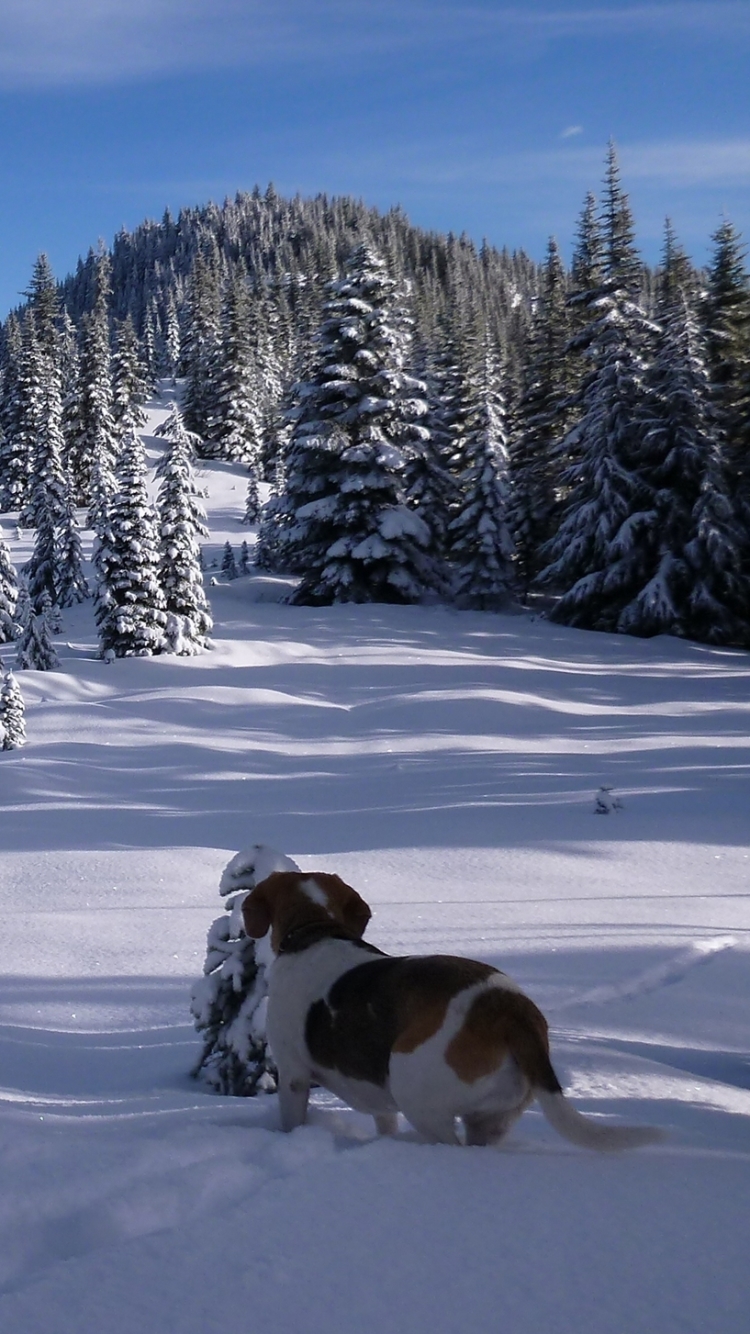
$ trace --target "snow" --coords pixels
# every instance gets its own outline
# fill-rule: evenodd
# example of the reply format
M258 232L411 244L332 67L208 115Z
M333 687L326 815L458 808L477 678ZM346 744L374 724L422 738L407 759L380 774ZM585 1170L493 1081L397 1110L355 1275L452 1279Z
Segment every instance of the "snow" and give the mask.
M491 614L426 607L282 605L286 580L253 575L212 589L215 650L189 659L97 660L91 603L66 611L58 671L18 673L27 704L27 746L0 755L0 1156L0 1327L11 1334L69 1334L72 1328L115 1334L271 1329L287 1334L417 1334L541 1334L746 1334L750 1304L750 895L749 655L661 638L643 641L566 629L529 614ZM404 1122L397 1140L377 1140L371 1122L318 1091L309 1124L288 1137L277 1132L276 1098L220 1099L187 1076L201 1046L189 1020L189 990L202 969L207 931L222 909L220 879L231 857L259 842L282 850L304 870L336 871L360 891L375 911L367 936L387 951L468 953L506 969L549 1015L555 1067L581 1110L666 1129L664 1145L610 1158L572 1149L531 1108L500 1151L423 1145ZM206 464L211 559L242 539L243 466ZM240 887L249 856L242 854L224 888ZM15 562L29 553L31 533L10 540ZM595 816L596 794L604 790L611 809ZM164 444L148 437L152 467Z

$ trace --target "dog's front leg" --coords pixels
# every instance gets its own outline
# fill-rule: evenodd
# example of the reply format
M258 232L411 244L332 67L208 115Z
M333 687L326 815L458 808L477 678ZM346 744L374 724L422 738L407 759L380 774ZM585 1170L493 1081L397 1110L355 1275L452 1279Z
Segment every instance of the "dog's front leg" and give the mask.
M310 1089L310 1079L306 1077L288 1077L280 1070L278 1088L280 1111L281 1127L284 1132L290 1132L305 1123Z

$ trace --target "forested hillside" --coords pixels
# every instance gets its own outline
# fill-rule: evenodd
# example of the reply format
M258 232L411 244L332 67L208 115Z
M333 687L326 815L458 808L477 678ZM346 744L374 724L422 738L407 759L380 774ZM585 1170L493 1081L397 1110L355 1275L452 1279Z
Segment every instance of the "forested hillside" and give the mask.
M22 575L0 562L0 634L27 636L36 660L61 608L90 593L81 569L80 525L94 528L97 614L103 653L195 652L205 645L211 622L200 578L201 513L190 462L197 456L246 464L245 521L258 528L257 563L300 576L296 602L445 600L489 610L542 594L550 616L574 626L643 635L665 632L728 645L750 645L750 289L740 239L726 220L717 229L708 271L695 271L668 222L661 266L650 272L640 261L629 202L610 146L601 198L586 199L569 268L551 239L545 262L413 228L398 208L383 215L350 198L281 199L272 187L122 232L58 285L44 255L37 260L25 306L9 315L2 329L0 509L36 531L35 553ZM179 384L181 404L164 427L172 446L156 514L149 507L139 429L145 397L164 378Z

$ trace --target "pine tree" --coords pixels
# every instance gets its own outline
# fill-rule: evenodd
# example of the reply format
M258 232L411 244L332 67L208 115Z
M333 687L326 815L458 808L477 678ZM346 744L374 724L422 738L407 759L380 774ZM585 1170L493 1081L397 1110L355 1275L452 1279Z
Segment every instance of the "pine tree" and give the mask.
M23 319L21 357L17 389L18 401L14 436L10 443L13 456L11 485L18 500L22 522L29 523L28 507L30 498L33 472L32 465L36 440L39 429L41 404L43 390L45 358L39 344L32 312L28 309Z
M43 359L37 425L32 468L32 488L29 509L30 522L36 529L35 546L25 571L33 610L40 612L45 592L53 605L58 602L60 542L61 530L69 526L71 510L67 483L62 462L64 443L62 432L62 408L59 389L59 375L56 362L48 357Z
M292 599L298 603L324 604L339 601L415 602L436 577L435 563L427 553L431 533L422 519L403 505L401 476L407 450L424 409L423 386L405 370L407 339L397 300L396 284L372 246L362 242L349 259L343 280L332 283L317 341L317 363L312 377L299 387L299 404L286 462L286 492L277 514L285 530L282 556L305 577Z
M708 285L703 312L706 334L707 360L712 402L720 435L721 470L725 473L734 509L734 524L740 547L739 556L743 589L739 597L745 605L750 604L750 280L744 264L744 254L740 238L731 224L725 220L714 235L714 253L708 273Z
M653 524L653 495L640 469L643 447L647 365L655 329L638 303L641 269L633 244L633 227L628 201L621 188L613 146L609 147L603 209L604 275L600 289L585 301L591 321L579 338L590 366L580 393L580 417L562 443L570 458L561 480L566 491L560 527L543 554L548 563L538 581L563 593L551 615L556 620L586 628L616 631L621 614L648 580L649 534Z
M220 344L216 352L217 368L213 378L212 404L208 424L208 439L204 448L205 455L232 461L246 462L257 478L260 462L262 415L255 367L251 349L250 304L246 278L243 273L236 272L228 286L222 314Z
M449 525L450 553L455 569L454 594L459 605L487 609L497 609L508 604L514 589L515 580L512 562L514 550L508 523L509 492L507 435L504 420L504 404L499 385L499 378L490 350L485 348L481 363L467 380L464 390L464 408L460 419L461 433L460 450L464 465L459 480L459 503L457 513Z
M235 580L238 576L236 561L231 543L227 540L224 546L221 567L221 572L228 580Z
M240 558L238 564L238 572L240 576L245 576L249 575L251 567L250 556L250 552L247 541L243 540L240 551Z
M26 739L25 722L25 707L22 692L12 671L3 674L2 686L0 686L0 732L2 732L2 750L9 750L17 748L25 744Z
M541 290L533 317L522 390L516 411L510 447L511 491L509 519L516 547L518 578L526 595L541 567L541 550L553 535L558 515L561 485L559 447L570 422L573 385L569 351L571 324L566 278L556 241L550 238Z
M214 265L200 255L195 259L192 269L188 294L188 313L182 355L186 380L184 404L185 426L203 441L207 439L213 406L212 391L212 380L220 334L218 281Z
M114 472L120 445L113 414L108 304L110 269L108 258L102 254L96 262L96 298L93 310L84 320L79 376L79 394L76 435L68 435L69 461L76 503L90 505L89 521L98 534L105 523L107 508L115 488Z
M436 350L432 356L427 352L423 353L426 402L427 409L422 420L422 429L407 452L404 474L404 487L406 502L427 524L432 536L432 549L439 561L445 562L449 543L448 529L459 502L458 482L461 460L456 456L455 441L462 387L462 370L459 351L460 336L454 322L442 318L436 338Z
M174 295L170 291L166 305L164 323L164 373L174 382L179 374L181 355L181 340L180 325Z
M750 486L750 476L746 476L748 462L740 445L746 405L743 400L750 361L750 283L744 264L744 255L740 239L730 222L724 221L714 235L714 253L708 272L708 283L703 312L706 335L707 361L713 402L725 444L728 465L736 475L739 493L743 495Z
M109 525L96 561L100 581L96 595L96 617L102 654L112 651L116 657L145 656L161 653L165 647L166 608L164 595L159 580L159 558L155 516L148 499L144 451L141 439L133 432L124 441L118 472L119 487L109 506Z
M117 328L116 349L111 361L112 381L112 413L116 431L120 437L132 430L137 430L146 423L147 416L143 406L148 396L149 388L144 367L141 362L139 343L130 315Z
M657 293L657 315L659 322L653 363L647 371L648 392L643 404L643 433L640 471L650 491L650 522L644 522L640 533L644 557L644 583L620 614L618 628L632 634L686 633L689 620L687 604L694 576L687 560L686 551L693 536L694 515L711 458L717 450L716 424L709 400L709 388L702 342L692 300L692 269L668 222L666 227L663 263Z
M165 596L167 616L173 620L167 624L174 651L186 655L196 653L208 646L213 623L202 580L199 537L208 535L205 512L199 500L193 472L193 446L189 435L182 424L179 410L175 408L169 448L158 470L161 482L157 500L160 540L159 580ZM169 627L176 622L177 636Z
M18 628L15 615L18 598L18 578L16 570L11 560L10 552L1 528L0 530L0 643L10 643L16 638Z
M258 479L255 471L252 468L249 473L246 493L244 519L245 524L256 524L261 514L261 506Z
M27 445L22 436L22 403L21 390L23 347L21 326L15 314L11 312L5 324L2 354L2 395L0 399L0 511L20 510L26 497L28 485L28 452Z
M31 669L43 671L55 669L59 664L51 635L51 630L46 610L37 613L32 610L29 616L21 637L18 642L17 655L18 668L22 670Z
M222 875L220 888L227 914L215 921L209 931L203 977L192 986L191 1013L204 1042L201 1055L192 1073L219 1093L234 1096L253 1096L276 1091L277 1073L266 1044L264 1020L264 1002L267 995L267 968L256 953L256 943L245 935L241 910L247 892L274 870L298 869L294 861L267 848L257 846L233 857Z
M35 263L30 288L26 295L29 299L37 342L43 354L53 362L57 362L59 355L59 334L60 306L58 290L47 255L40 254Z

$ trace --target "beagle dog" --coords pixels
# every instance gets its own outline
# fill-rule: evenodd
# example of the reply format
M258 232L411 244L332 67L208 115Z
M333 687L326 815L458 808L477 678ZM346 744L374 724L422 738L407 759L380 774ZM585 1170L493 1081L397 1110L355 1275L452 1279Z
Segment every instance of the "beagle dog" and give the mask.
M270 971L266 1034L279 1071L279 1096L282 1128L289 1132L305 1122L311 1083L321 1084L357 1110L373 1114L379 1133L395 1134L399 1110L422 1136L431 1142L458 1143L456 1121L463 1122L463 1141L471 1146L497 1143L535 1097L551 1125L568 1140L585 1147L608 1150L655 1142L661 1134L647 1127L614 1126L582 1115L566 1099L550 1061L547 1023L538 1008L507 975L484 963L447 955L390 957L362 938L372 912L361 896L335 874L275 871L250 891L242 906L245 932L255 940L269 935L274 961Z

